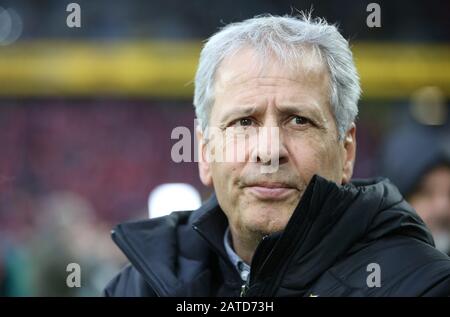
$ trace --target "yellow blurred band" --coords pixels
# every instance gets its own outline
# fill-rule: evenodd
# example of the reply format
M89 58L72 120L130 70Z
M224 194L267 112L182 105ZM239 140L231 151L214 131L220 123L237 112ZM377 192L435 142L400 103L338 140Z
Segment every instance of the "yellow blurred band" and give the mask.
M194 86L193 81L201 47L201 41L176 42L158 41L90 41L70 41L51 41L17 42L9 46L0 47L0 97L27 96L31 97L50 96L98 96L143 97L191 100ZM424 86L436 86L442 89L446 96L450 97L450 45L426 44L368 43L356 42L352 48L361 78L364 99L388 99L407 98L417 89Z

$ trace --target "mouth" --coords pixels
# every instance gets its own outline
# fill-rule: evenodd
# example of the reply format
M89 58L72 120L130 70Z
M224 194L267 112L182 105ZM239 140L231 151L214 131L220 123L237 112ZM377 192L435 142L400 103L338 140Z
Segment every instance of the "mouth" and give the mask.
M246 188L252 195L261 200L282 200L294 193L297 192L297 189L287 184L275 182L271 183L267 182L260 183L256 183L246 187Z

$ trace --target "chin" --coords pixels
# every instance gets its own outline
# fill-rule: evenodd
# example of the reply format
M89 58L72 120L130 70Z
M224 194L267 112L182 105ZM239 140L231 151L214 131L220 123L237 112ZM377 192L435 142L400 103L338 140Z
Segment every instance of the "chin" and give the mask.
M265 214L263 215L256 213L252 213L248 215L247 219L245 219L244 223L248 230L248 231L261 234L261 235L265 235L270 234L284 230L288 222L289 218L287 217L281 217L281 219L279 214L274 212L269 215Z

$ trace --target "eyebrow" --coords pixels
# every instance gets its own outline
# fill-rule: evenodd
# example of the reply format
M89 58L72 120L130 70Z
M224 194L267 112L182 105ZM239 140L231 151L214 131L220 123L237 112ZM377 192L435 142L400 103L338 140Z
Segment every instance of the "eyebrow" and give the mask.
M318 120L322 123L327 120L326 119L317 103L313 102L313 104L309 103L286 104L278 105L276 107L278 112L285 114L299 113L299 114L303 113L309 116L312 116L313 119ZM231 118L236 119L243 117L249 116L258 112L258 106L254 105L244 105L234 108L224 112L221 116L220 121L220 125L226 124Z
M257 106L253 105L242 105L244 106L236 107L234 108L224 112L221 116L220 121L222 123L228 122L230 118L236 117L239 116L248 116L257 112Z
M304 103L288 105L278 105L277 108L279 112L288 114L291 113L305 113L314 117L321 120L324 120L323 113L321 108L317 103L313 102L311 103Z

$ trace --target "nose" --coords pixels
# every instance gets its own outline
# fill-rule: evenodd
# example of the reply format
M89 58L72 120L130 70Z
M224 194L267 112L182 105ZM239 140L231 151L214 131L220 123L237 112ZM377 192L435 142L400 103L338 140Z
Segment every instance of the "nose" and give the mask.
M284 164L288 162L288 157L286 148L282 138L281 132L278 126L263 126L258 129L258 134L257 136L258 140L256 144L256 148L253 149L252 157L253 161L259 163L264 166L273 166L275 169L280 165Z

